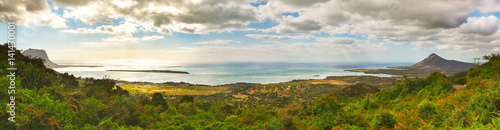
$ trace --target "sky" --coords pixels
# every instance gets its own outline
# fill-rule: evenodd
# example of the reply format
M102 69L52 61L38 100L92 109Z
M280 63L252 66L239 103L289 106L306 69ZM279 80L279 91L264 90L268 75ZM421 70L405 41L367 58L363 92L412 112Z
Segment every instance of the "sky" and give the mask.
M32 0L26 1L0 0L0 36L7 41L7 22L16 22L17 49L25 50L31 48L46 50L51 60L57 63L90 63L134 60L155 61L162 61L173 64L192 63L247 62L396 62L419 62L434 52L444 58L473 63L473 58L500 51L500 0L494 0L131 0Z

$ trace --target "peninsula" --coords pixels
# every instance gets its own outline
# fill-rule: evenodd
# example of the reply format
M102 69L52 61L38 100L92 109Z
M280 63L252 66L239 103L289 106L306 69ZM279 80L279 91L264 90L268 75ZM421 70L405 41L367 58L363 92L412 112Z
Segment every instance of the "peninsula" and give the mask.
M402 75L406 75L409 77L426 77L430 74L434 72L440 72L447 75L453 75L460 72L465 71L471 67L472 67L476 64L463 62L452 60L447 60L441 57L434 53L433 53L423 60L417 63L410 66L387 67L389 69L358 69L346 70L344 71L359 72L363 72L369 74L381 74Z
M105 70L108 71L115 71L130 72L150 72L165 73L172 73L185 74L189 74L189 72L183 71L166 70Z

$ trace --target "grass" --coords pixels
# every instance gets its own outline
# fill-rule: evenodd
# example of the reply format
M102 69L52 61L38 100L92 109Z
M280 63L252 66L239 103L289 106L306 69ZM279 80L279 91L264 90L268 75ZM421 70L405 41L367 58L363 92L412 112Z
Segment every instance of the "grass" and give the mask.
M351 85L354 83L350 83L340 80L333 80L325 79L322 79L318 80L310 80L307 82L314 84L328 84L343 85Z
M329 76L325 79L329 80L333 80L345 82L351 84L361 83L365 83L375 87L386 89L389 89L392 85L394 83L398 81L396 80L400 80L400 78L394 77L384 77L366 76Z
M229 87L227 86L219 86L215 87L209 86L176 86L164 84L148 83L129 83L126 82L122 83L117 84L123 89L128 91L133 95L140 95L142 94L151 95L156 92L159 92L165 95L175 96L182 95L209 95L219 93L226 91Z

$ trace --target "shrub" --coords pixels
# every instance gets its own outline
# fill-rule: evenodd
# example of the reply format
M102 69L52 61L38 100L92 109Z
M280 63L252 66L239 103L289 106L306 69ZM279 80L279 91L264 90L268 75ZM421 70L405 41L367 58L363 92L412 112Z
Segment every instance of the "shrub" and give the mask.
M193 103L194 101L194 97L189 95L184 95L183 97L182 95L182 99L181 97L180 103Z
M436 109L437 109L435 105L431 103L426 100L423 101L418 105L419 109L418 111L419 115L420 118L425 119L429 119L433 118L434 115L437 114Z
M372 128L373 127L376 129L381 129L385 128L392 129L397 122L393 114L388 111L384 111L384 110L377 114L376 114L374 118L372 120L373 124Z
M379 106L375 103L369 101L371 100L368 98L366 98L363 102L362 106L364 110L368 110L377 108Z
M467 71L462 71L464 72L460 72L452 76L453 81L452 79L452 81L454 84L458 84L463 85L467 83L467 77L466 79L467 75Z
M38 89L47 86L51 86L53 79L54 81L54 77L53 75L49 75L42 69L36 67L32 65L21 65L18 69L16 73L20 73L20 75L18 76L22 77L21 81L21 85L23 88L32 89Z

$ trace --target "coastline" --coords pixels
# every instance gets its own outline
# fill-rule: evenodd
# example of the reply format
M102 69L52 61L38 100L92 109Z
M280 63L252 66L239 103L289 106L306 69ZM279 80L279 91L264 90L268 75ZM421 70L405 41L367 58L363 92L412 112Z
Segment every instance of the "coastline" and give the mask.
M170 73L185 74L190 74L189 72L183 71L166 70L105 70L108 71L114 71L129 72L149 72L164 73Z
M343 71L352 72L362 72L366 74L387 74L392 75L401 76L401 77L405 75L411 78L420 77L426 77L432 73L434 72L438 72L442 73L446 75L453 75L455 74L467 70L442 70L424 69L348 69L350 70L345 70Z

